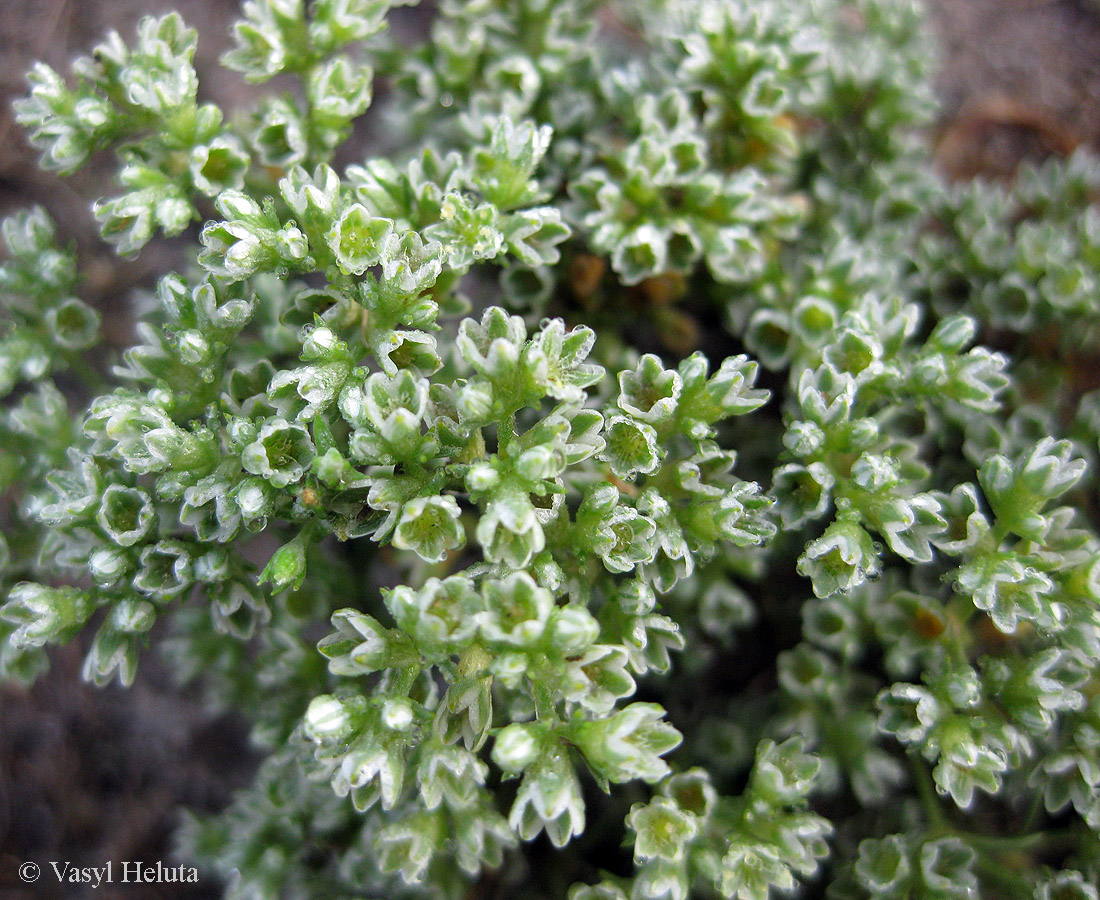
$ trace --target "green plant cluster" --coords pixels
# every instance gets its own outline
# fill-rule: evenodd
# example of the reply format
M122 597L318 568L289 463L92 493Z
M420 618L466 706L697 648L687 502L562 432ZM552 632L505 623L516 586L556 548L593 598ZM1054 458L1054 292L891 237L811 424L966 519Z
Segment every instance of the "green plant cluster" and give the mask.
M95 153L115 152L120 193L93 206L102 237L127 257L161 236L191 235L193 253L150 288L136 344L104 375L95 312L81 300L77 261L40 208L3 223L0 484L11 499L1 545L0 673L29 683L53 644L86 640L85 677L130 684L151 641L219 707L246 713L267 762L224 814L185 822L179 852L225 877L229 898L567 897L571 900L757 900L792 894L836 900L1097 899L1100 862L1100 510L1097 506L1100 394L1086 376L1096 361L1100 162L1083 153L1001 184L946 185L932 169L921 136L933 115L927 30L912 0L643 0L441 0L421 43L397 47L386 28L396 0L247 0L223 63L252 82L284 85L232 116L198 98L194 32L175 13L141 21L132 45L113 34L65 77L39 63L16 113L48 168L71 173ZM386 123L382 153L342 167L334 157L364 113Z

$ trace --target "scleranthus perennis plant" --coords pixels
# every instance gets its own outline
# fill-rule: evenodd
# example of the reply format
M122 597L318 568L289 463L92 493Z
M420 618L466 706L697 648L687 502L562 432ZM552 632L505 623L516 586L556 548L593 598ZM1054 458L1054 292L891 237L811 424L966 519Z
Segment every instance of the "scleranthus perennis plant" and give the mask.
M153 633L183 679L200 679L213 704L243 711L268 761L222 816L185 822L179 852L228 877L228 897L568 897L572 900L727 898L1096 898L1100 866L1100 543L1095 506L1100 405L1075 376L1095 358L1096 162L1083 154L1004 187L948 187L931 171L919 136L932 111L921 17L908 0L809 0L802 4L693 0L441 2L422 43L397 48L386 34L388 0L247 0L224 64L257 84L281 75L295 88L231 115L198 99L194 32L175 14L142 20L132 44L114 34L64 77L40 63L16 112L48 168L71 173L95 153L116 153L120 193L94 203L102 238L130 256L163 235L192 234L192 258L151 288L152 310L109 378L90 365L99 318L81 299L77 262L40 209L3 223L0 479L11 500L3 543L0 665L6 677L33 680L49 646L88 633L87 679L130 683ZM386 115L389 150L340 169L333 160L360 115ZM95 398L80 410L53 381L61 373ZM1028 334L1040 322L1070 351L1059 356ZM376 81L388 85L386 107L370 110Z

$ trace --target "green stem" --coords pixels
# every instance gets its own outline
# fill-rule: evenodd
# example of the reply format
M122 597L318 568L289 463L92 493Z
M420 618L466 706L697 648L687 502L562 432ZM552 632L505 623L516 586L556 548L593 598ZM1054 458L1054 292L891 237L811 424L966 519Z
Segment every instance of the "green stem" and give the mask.
M102 389L106 389L106 380L103 374L90 363L82 354L72 353L65 358L63 366L80 378L84 386L97 393Z
M551 687L538 679L528 677L536 710L536 716L539 721L554 721L558 719Z
M914 778L914 782L922 807L931 826L931 830L940 834L952 831L940 803L933 779L926 763L915 754L909 753L909 759Z
M1039 831L1021 835L1007 836L988 835L965 832L956 832L959 838L974 847L992 853L1001 853L1033 851L1040 848L1044 849L1054 846L1072 846L1076 840L1074 833L1068 829L1053 831Z
M497 424L498 453L507 448L516 437L515 422L515 415L511 413Z
M975 613L976 609L970 596L957 594L946 604L947 628L944 637L947 651L952 661L962 668L969 667L969 646L972 638L967 624Z
M992 546L992 553L999 553L1001 546L1008 536L1009 530L1007 526L1001 521L994 521L993 525L989 534L990 542Z
M1020 832L1026 834L1034 831L1036 826L1040 819L1044 810L1043 796L1041 792L1036 792L1033 797L1023 822L1020 828Z
M405 666L391 671L390 691L386 692L396 696L406 697L421 670L419 666L414 665L410 666Z
M980 857L974 862L974 868L983 880L998 887L1006 898L1024 898L1032 896L1034 886L1025 878L998 862Z

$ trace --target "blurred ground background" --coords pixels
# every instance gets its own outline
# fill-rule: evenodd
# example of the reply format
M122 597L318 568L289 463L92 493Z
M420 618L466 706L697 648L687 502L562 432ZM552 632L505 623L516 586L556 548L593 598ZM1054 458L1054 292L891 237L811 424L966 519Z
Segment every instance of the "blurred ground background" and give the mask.
M14 874L20 860L71 860L74 865L102 865L105 860L170 860L168 838L180 805L199 810L219 810L249 777L256 760L248 753L245 724L226 718L211 718L195 697L176 691L154 652L145 656L134 689L93 689L79 680L83 648L74 644L54 654L52 671L29 692L0 686L0 900L73 900L94 895L98 900L212 900L221 888L208 877L195 888L166 885L100 887L98 891L61 890L48 873L34 889L22 886ZM931 139L938 164L952 177L1010 178L1021 161L1068 153L1082 143L1100 149L1100 4L1084 0L928 0L932 24L942 40L941 121ZM106 247L95 242L89 203L106 174L93 166L66 180L38 171L33 152L12 120L11 101L24 91L23 73L38 58L63 71L74 54L87 51L106 32L117 27L128 40L140 15L176 9L202 32L197 57L203 96L232 108L249 89L215 64L239 5L233 0L0 0L0 216L32 203L45 204L68 239L77 240L88 300L104 311L107 343L121 349L130 339L127 294L171 266L172 246L149 245L137 260L121 263Z

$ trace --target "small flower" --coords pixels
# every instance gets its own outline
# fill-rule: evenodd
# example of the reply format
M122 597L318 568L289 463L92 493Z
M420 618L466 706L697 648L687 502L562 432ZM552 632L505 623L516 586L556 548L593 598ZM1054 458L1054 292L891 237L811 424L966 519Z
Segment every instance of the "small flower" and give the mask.
M514 491L500 493L488 505L480 519L475 533L488 559L503 563L514 569L521 569L529 564L533 556L545 547L545 536L534 506L526 494Z
M193 582L191 554L187 545L180 541L166 540L144 547L139 558L138 571L133 582L134 587L141 593L158 600L167 600L178 596L190 588Z
M414 640L422 652L449 654L461 651L472 641L477 631L476 613L482 609L481 598L468 578L458 575L441 580L431 577L419 591L406 586L399 586L384 594L385 601L399 627Z
M636 803L631 808L626 820L628 827L635 832L634 854L636 862L642 863L655 858L678 861L683 857L687 844L694 838L698 831L697 819L694 815L681 809L668 797L656 797L647 804Z
M370 267L379 263L382 258L382 248L384 240L394 229L393 220L373 216L362 204L351 205L336 221L327 235L327 242L333 252L342 271L360 276Z
M517 774L531 766L546 750L548 737L544 729L534 723L519 724L514 723L503 728L495 739L492 752L492 760L506 772Z
M207 223L202 232L201 239L206 248L199 260L212 272L236 280L246 278L254 273L271 258L273 249L262 233L254 226L239 222Z
M652 561L656 553L656 525L652 520L641 515L629 506L617 506L600 522L599 541L594 549L608 571L616 573L631 572L638 564Z
M344 756L334 786L341 793L351 793L353 803L358 811L365 811L381 800L382 809L393 809L404 783L406 766L403 750L399 744L369 739Z
M50 339L59 346L68 350L86 349L95 343L99 332L100 320L99 314L84 302L75 298L69 298L46 312L45 322L50 332Z
M553 319L546 323L533 340L533 344L547 360L545 388L548 396L558 400L582 403L585 397L584 389L598 382L605 372L601 366L582 362L588 357L595 340L595 333L589 328L583 326L575 328L567 333L562 319Z
M476 370L490 378L502 379L515 372L520 360L521 351L526 339L526 327L521 317L508 315L498 307L493 307L486 311L480 322L468 318L461 323L456 340L456 346L464 361ZM539 358L543 364L540 371L542 383L546 378L546 360L540 353Z
M324 638L318 644L319 652L330 660L329 667L334 674L350 676L368 674L384 669L410 665L416 662L417 653L408 636L395 629L386 629L373 617L353 609L342 609L332 614L331 623L337 630Z
M282 488L300 480L313 459L315 451L308 433L302 425L279 418L267 421L261 428L255 440L242 451L242 464L248 472L263 477L275 487Z
M683 380L677 371L664 369L660 359L652 354L645 354L639 361L634 370L623 371L619 376L620 391L618 402L620 408L638 420L654 425L667 421L675 414L683 386Z
M316 740L339 740L351 733L353 727L351 718L340 700L330 695L323 695L315 698L310 704L305 717L305 727L307 735Z
M981 557L956 571L956 585L961 592L970 594L976 607L988 613L997 629L1007 634L1015 632L1021 620L1035 622L1045 627L1055 625L1054 605L1046 598L1054 589L1054 584L1048 576L1012 556L994 554Z
M489 771L488 767L474 752L458 746L433 744L426 748L426 759L418 766L418 778L422 798L427 809L436 809L444 802L453 809L468 808L477 802L480 786L484 784Z
M90 554L88 561L88 570L94 581L101 586L109 586L117 582L120 578L131 570L132 561L128 553L120 548L103 547L97 549Z
M636 687L634 678L626 671L631 659L622 647L598 644L589 648L579 658L568 661L560 687L565 698L596 714L605 714L610 712L618 700L634 693Z
M243 185L244 176L249 164L248 155L237 138L229 135L215 137L210 143L196 146L190 153L189 166L193 183L199 191L209 197L214 197L226 189L237 190Z
M636 475L653 473L660 466L661 453L658 447L656 431L649 425L624 416L612 416L607 421L604 432L605 445L603 451L597 454L597 458L608 462L614 474L624 480L632 480Z
M517 572L504 580L487 582L483 590L486 611L479 614L480 630L486 642L523 647L530 647L542 637L554 605L552 593L538 585L530 576L523 572Z
M555 649L564 654L581 653L588 649L599 637L599 623L586 608L579 606L567 606L555 610L549 625L549 638Z
M22 582L12 588L6 601L0 609L3 622L16 626L11 632L10 641L14 647L21 648L42 646L47 643L68 639L84 624L95 609L95 605L90 595L69 587L55 588L32 583Z
M155 512L150 498L144 491L115 484L110 486L104 491L97 516L97 521L113 542L120 546L126 547L136 544L149 534L155 521Z
M523 840L532 840L544 828L552 844L557 847L563 846L575 835L583 832L585 821L585 806L578 778L572 764L563 752L545 755L527 770L509 816L509 823Z
M809 544L796 565L799 573L812 579L815 594L820 597L827 597L839 592L843 594L879 573L881 564L876 547L869 534L856 522L840 519L832 524L821 537Z
M460 521L461 513L455 499L450 496L418 497L405 504L397 523L392 541L393 545L401 549L411 550L428 562L438 562L445 558L448 551L465 545L465 532Z
M272 592L278 592L288 588L296 590L300 587L306 573L306 546L307 536L304 531L294 539L280 547L272 556L260 575L259 584L270 584Z
M908 888L911 876L911 861L902 835L891 835L883 839L870 839L862 841L859 846L859 857L854 870L861 881L879 895Z
M640 778L651 783L658 781L670 772L669 765L660 758L680 744L682 737L674 727L663 721L665 711L659 705L651 703L634 703L607 718L584 722L574 728L574 737L593 770L615 783Z

